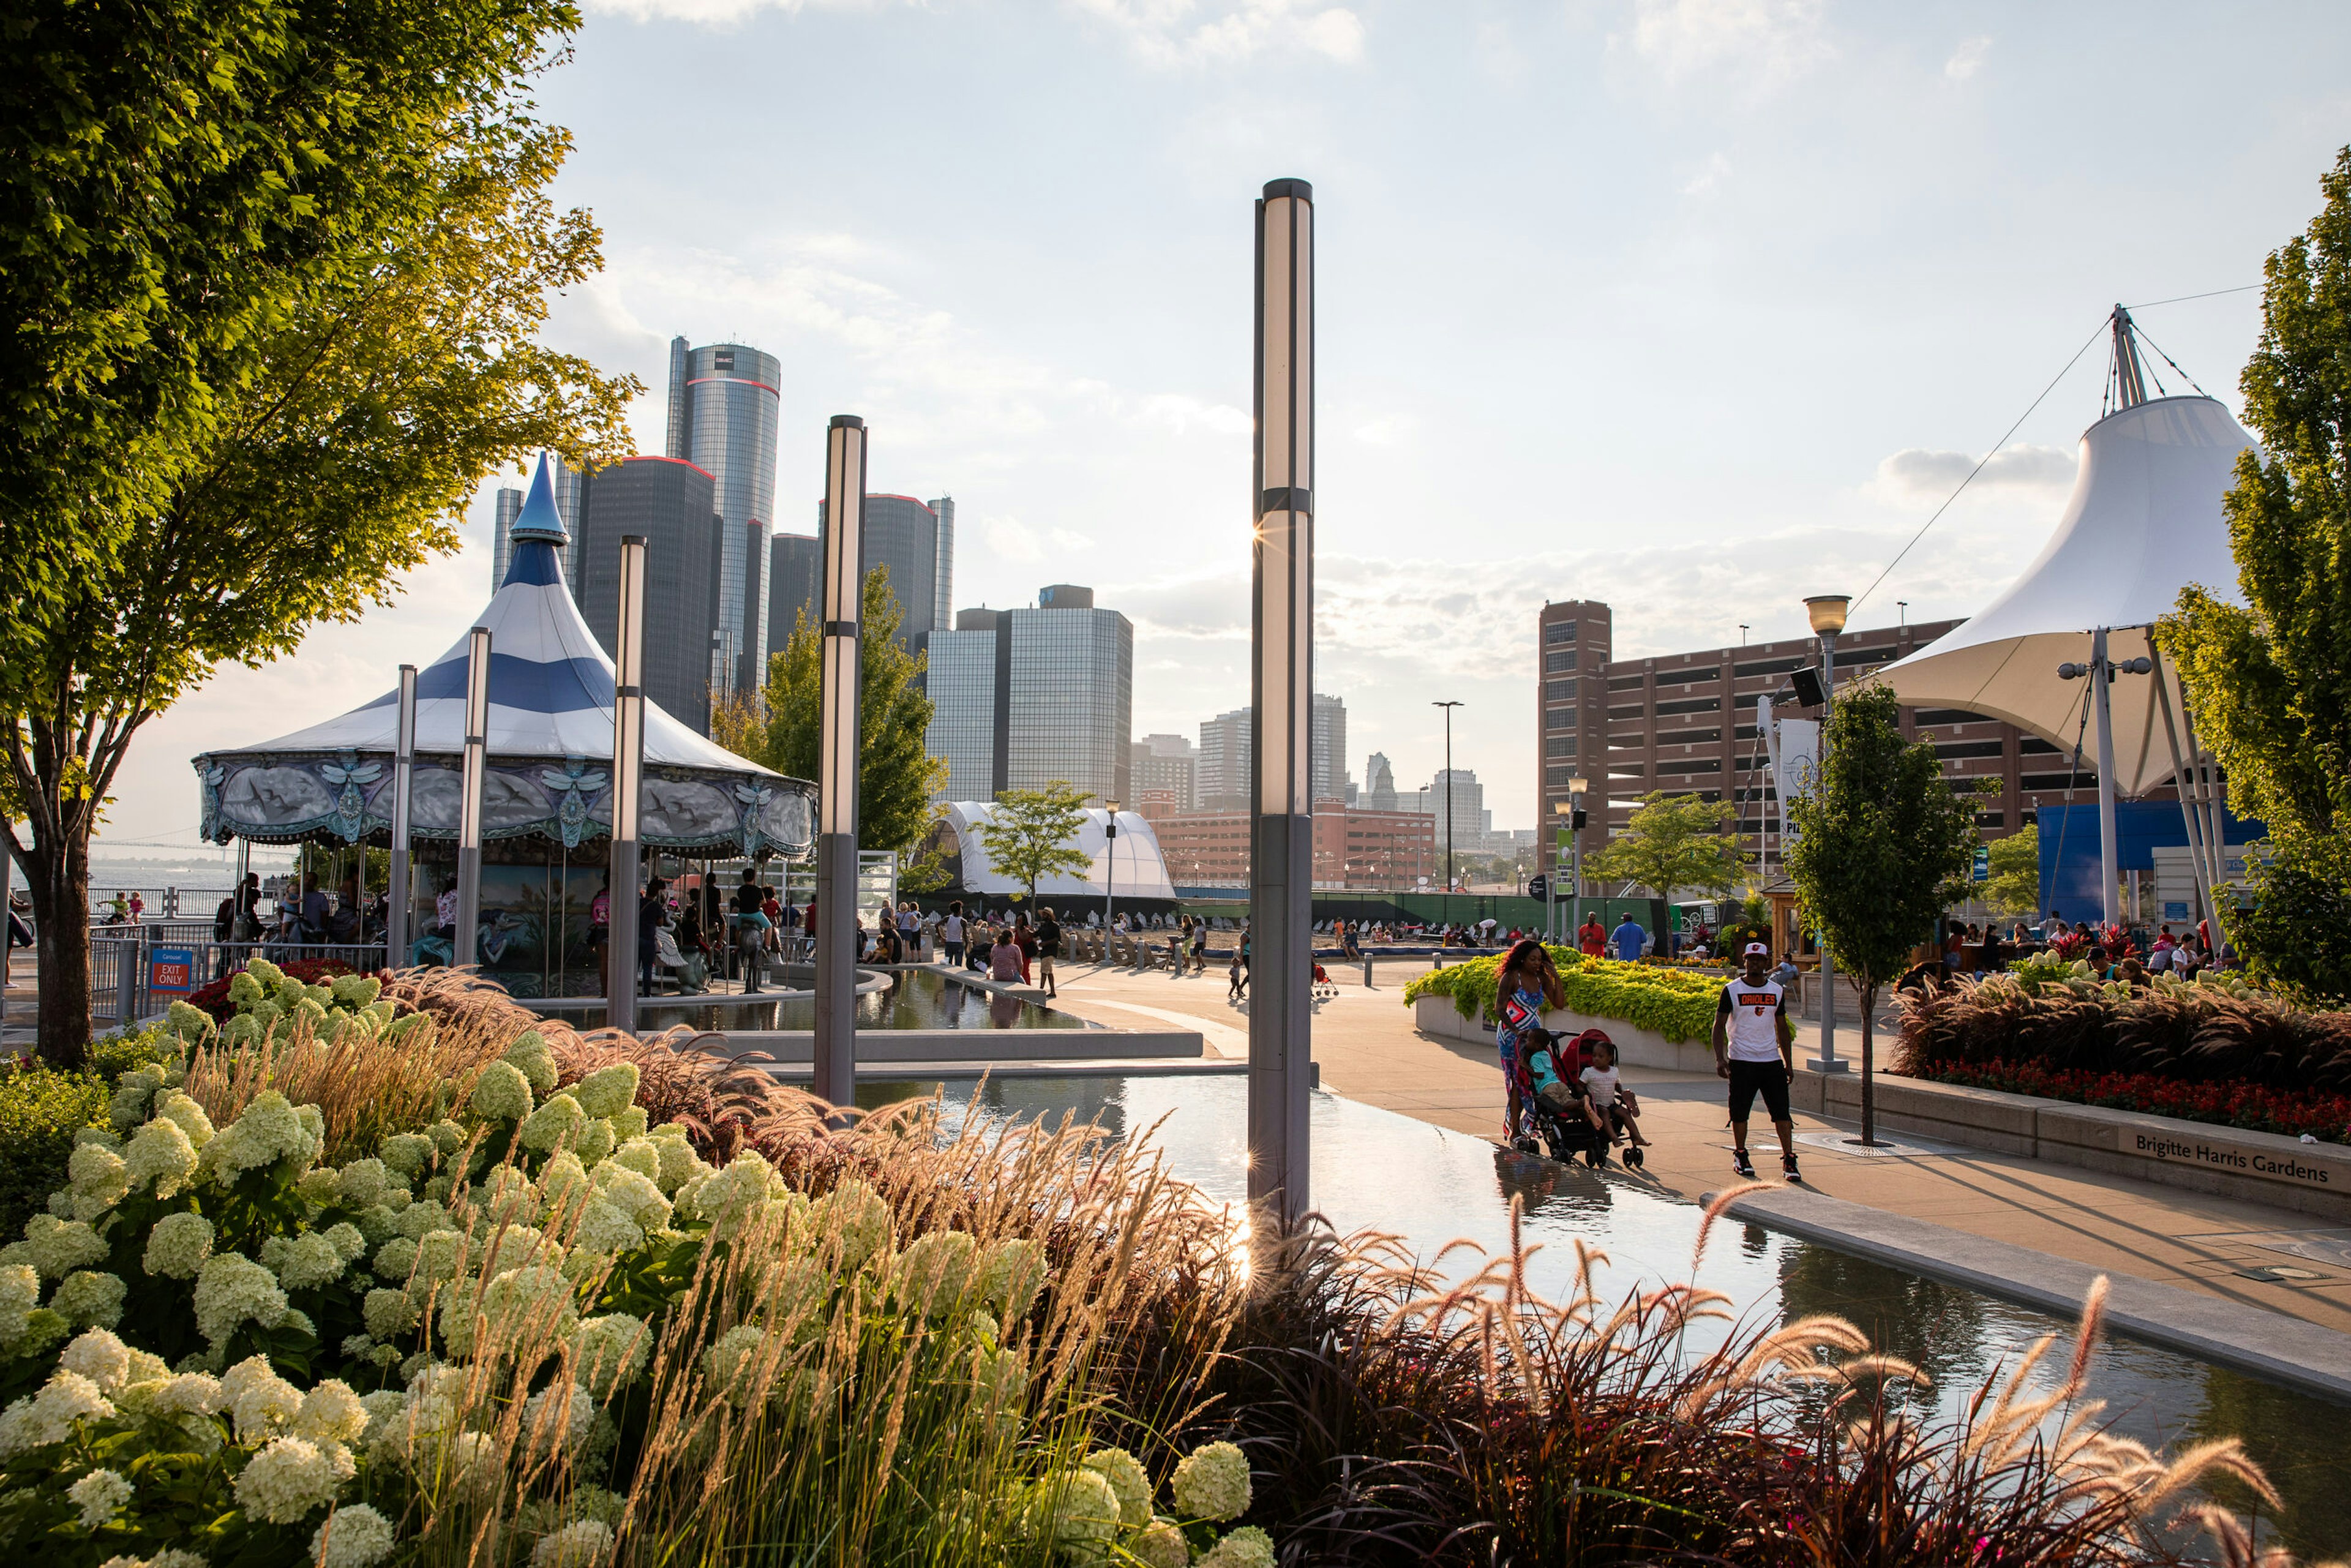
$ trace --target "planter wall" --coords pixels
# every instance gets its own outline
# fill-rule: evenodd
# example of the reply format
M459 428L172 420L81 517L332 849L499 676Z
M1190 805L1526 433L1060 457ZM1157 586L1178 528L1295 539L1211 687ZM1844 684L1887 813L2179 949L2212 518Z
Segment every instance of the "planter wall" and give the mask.
M1600 1028L1617 1046L1621 1064L1682 1071L1712 1073L1715 1068L1711 1045L1705 1040L1677 1044L1662 1035L1619 1019L1604 1019L1565 1010L1546 1012L1544 1027L1570 1036L1588 1028ZM1416 1028L1423 1031L1493 1049L1494 1029L1490 1024L1461 1017L1449 996L1423 996L1413 1003Z

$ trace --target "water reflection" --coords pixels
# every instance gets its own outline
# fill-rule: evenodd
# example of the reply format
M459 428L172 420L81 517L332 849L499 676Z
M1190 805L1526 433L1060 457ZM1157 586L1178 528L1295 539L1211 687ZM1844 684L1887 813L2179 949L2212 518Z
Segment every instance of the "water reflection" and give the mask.
M939 970L916 968L886 971L887 984L856 996L855 1028L861 1030L970 1029L1084 1029L1090 1025L1073 1015L961 983ZM814 996L802 993L768 1000L713 1002L653 998L640 999L640 1028L651 1033L683 1024L698 1030L806 1031L814 1027ZM562 1012L559 1016L582 1030L601 1027L606 1014L600 1007Z
M1490 1258L1508 1254L1511 1198L1521 1199L1530 1287L1556 1300L1573 1286L1578 1240L1601 1251L1593 1286L1609 1301L1638 1288L1688 1280L1729 1297L1736 1322L1692 1323L1685 1342L1701 1353L1740 1326L1767 1327L1823 1312L1855 1321L1879 1346L1922 1367L1935 1382L1916 1398L1921 1416L1953 1420L1989 1375L2010 1370L2039 1336L2071 1337L2074 1322L1744 1223L1718 1226L1696 1275L1691 1263L1701 1211L1622 1174L1559 1165L1323 1092L1311 1104L1313 1201L1342 1234L1366 1228L1399 1235L1426 1262L1458 1237L1478 1243ZM2346 1407L2116 1335L2099 1349L2090 1387L2120 1431L2155 1446L2240 1436L2287 1500L2276 1538L2306 1557L2351 1553L2351 1459L2339 1438L2351 1416ZM1075 1113L1117 1137L1148 1132L1170 1171L1231 1212L1238 1242L1245 1188L1246 1084L1238 1078L1074 1077L989 1081L974 1102L972 1079L945 1083L949 1124L974 1113L991 1123ZM1437 1264L1449 1281L1477 1274L1485 1259L1456 1251ZM2030 1382L2045 1392L2064 1375L2063 1344Z

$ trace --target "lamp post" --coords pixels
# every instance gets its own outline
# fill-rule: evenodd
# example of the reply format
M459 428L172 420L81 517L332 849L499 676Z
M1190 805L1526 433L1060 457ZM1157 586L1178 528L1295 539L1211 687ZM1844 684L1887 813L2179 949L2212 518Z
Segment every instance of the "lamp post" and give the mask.
M1820 755L1825 758L1828 735L1828 721L1834 699L1835 639L1846 623L1850 604L1850 595L1822 595L1804 599L1811 627L1819 636L1823 664L1822 674L1823 701ZM1836 1002L1833 956L1824 938L1821 945L1822 1012L1820 1054L1808 1064L1813 1071L1833 1073L1847 1071L1847 1064L1836 1057L1834 1038Z
M388 967L402 967L408 960L413 908L411 831L415 734L415 711L418 674L415 664L400 665L392 795L392 819L388 865L388 895L386 933Z
M1571 890L1571 930L1580 931L1581 873L1581 833L1584 820L1584 800L1588 793L1589 780L1584 776L1571 777L1566 847Z
M459 830L457 928L453 938L453 967L465 968L475 963L480 905L481 836L492 642L491 629L478 625L470 630Z
M1432 703L1444 710L1445 730L1446 884L1447 899L1447 908L1449 915L1451 894L1455 890L1454 835L1453 829L1453 773L1451 749L1451 731L1452 709L1464 705L1459 700L1444 700Z
M1105 937L1107 942L1112 925L1114 899L1115 846L1118 831L1116 818L1122 803L1114 798L1107 800L1107 819L1105 828L1107 845L1107 861L1105 877L1105 906L1103 914Z
M618 640L613 720L613 755L610 858L609 973L607 1025L632 1035L637 1028L640 925L639 894L644 711L643 683L646 538L631 534L621 540L619 580Z
M1308 182L1286 178L1268 183L1256 207L1252 632L1253 831L1250 913L1256 990L1249 1006L1249 1187L1253 1233L1269 1275L1280 1257L1279 1244L1309 1212L1312 839L1311 787L1314 434L1313 201Z
M860 665L860 630L867 434L861 417L834 415L828 428L824 577L821 592L822 679L820 727L817 905L813 1050L814 1093L832 1105L846 1106L853 1099L855 1068L853 932L856 919Z

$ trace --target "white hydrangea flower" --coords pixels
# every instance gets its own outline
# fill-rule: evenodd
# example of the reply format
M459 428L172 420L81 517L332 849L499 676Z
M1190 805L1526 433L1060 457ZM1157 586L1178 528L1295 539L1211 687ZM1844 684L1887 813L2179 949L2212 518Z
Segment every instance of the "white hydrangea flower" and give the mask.
M285 1292L271 1271L236 1253L226 1253L207 1258L198 1271L193 1302L199 1330L215 1347L223 1343L248 1319L266 1328L275 1328L287 1319L288 1309Z
M340 1185L337 1173L333 1168L321 1166L304 1173L296 1185L297 1193L307 1203L318 1208L324 1208L337 1202L340 1197Z
M1121 1521L1127 1527L1140 1527L1152 1518L1153 1487L1140 1462L1123 1448L1112 1448L1094 1450L1082 1462L1084 1468L1102 1476L1117 1499Z
M373 1463L395 1462L405 1446L409 1395L399 1389L376 1390L360 1397L369 1421L356 1446L364 1449Z
M1249 1463L1243 1452L1231 1442L1216 1442L1199 1448L1178 1463L1171 1480L1171 1490L1179 1515L1188 1519L1221 1521L1238 1518L1249 1508L1252 1493Z
M583 1111L591 1118L610 1118L619 1115L632 1103L640 1082L640 1069L632 1062L619 1062L598 1070L580 1080L570 1091Z
M51 1307L74 1326L111 1328L120 1322L128 1291L126 1283L113 1273L82 1270L66 1277L52 1297Z
M357 1225L347 1221L338 1223L321 1233L345 1265L354 1262L365 1255L368 1246L367 1239Z
M534 1103L529 1082L521 1070L510 1061L492 1061L481 1071L468 1102L475 1113L493 1121L519 1122L531 1114Z
M715 1391L737 1406L746 1405L751 1397L750 1385L759 1366L768 1336L756 1325L744 1324L726 1332L704 1352L704 1369Z
M532 1089L539 1094L545 1094L555 1087L559 1074L552 1054L544 1039L537 1030L520 1034L504 1054L504 1060L524 1072Z
M968 1233L950 1230L929 1233L917 1238L899 1254L892 1273L892 1288L899 1302L934 1317L950 1314L960 1303L972 1276L977 1242Z
M168 1198L179 1191L197 1167L199 1155L184 1129L171 1119L160 1117L139 1127L128 1144L124 1161L131 1184L135 1187L152 1185L156 1197Z
M580 1251L600 1256L608 1256L643 1246L646 1234L625 1212L601 1197L588 1204L572 1236L573 1246Z
M86 1221L63 1219L54 1215L36 1215L26 1222L24 1238L29 1260L44 1279L58 1281L73 1271L103 1261L110 1252L107 1245Z
M293 1434L318 1442L331 1442L346 1446L356 1444L367 1429L370 1416L358 1396L340 1379L327 1379L302 1396L301 1405L290 1422Z
M559 1446L576 1457L593 1431L597 1411L595 1400L586 1390L575 1387L567 1394L555 1386L533 1396L526 1402L522 1418L523 1447L526 1453L534 1456L550 1455Z
M574 1208L591 1188L586 1168L579 1155L573 1149L566 1149L552 1156L542 1169L537 1184L541 1208L550 1220Z
M582 1320L570 1344L578 1378L599 1399L606 1399L635 1379L648 1359L653 1337L643 1321L626 1313L610 1313Z
M540 1539L531 1555L531 1568L598 1568L610 1558L615 1540L611 1527L597 1520L580 1520Z
M483 1312L494 1327L507 1334L559 1334L568 1336L577 1323L571 1284L555 1269L542 1264L507 1270L492 1279L483 1293Z
M508 1224L495 1229L483 1238L479 1271L486 1276L528 1266L547 1258L552 1250L541 1231L528 1225Z
M207 1114L199 1103L181 1090L173 1089L164 1092L158 1100L155 1108L156 1115L178 1124L192 1145L200 1151L215 1136L215 1131Z
M229 1405L238 1442L248 1447L289 1431L303 1405L303 1392L275 1373L265 1357L254 1356L230 1369L222 1379L224 1396Z
M1028 1313L1046 1276L1046 1260L1042 1245L1029 1239L1010 1239L991 1243L984 1251L979 1266L977 1293L981 1300L993 1305L1003 1323L1016 1324Z
M432 1139L417 1134L399 1134L384 1139L379 1150L383 1166L403 1176L413 1178L430 1166L435 1150Z
M372 1568L391 1554L395 1545L393 1522L369 1504L356 1504L336 1509L312 1536L307 1563L318 1568Z
M559 1092L554 1094L522 1122L518 1135L525 1147L548 1152L576 1139L587 1124L588 1118L577 1100L568 1092Z
M416 1261L419 1249L415 1241L404 1236L395 1235L377 1249L371 1264L371 1270L378 1279L392 1283L404 1285Z
M235 1122L219 1132L204 1151L205 1163L222 1186L232 1185L247 1171L264 1168L284 1160L301 1166L316 1156L317 1140L302 1116L282 1093L271 1089L256 1095Z
M364 1299L362 1312L369 1333L380 1341L390 1342L402 1338L413 1329L417 1317L417 1306L405 1291L398 1289L381 1288L370 1291Z
M346 1262L332 1240L324 1233L308 1232L295 1238L274 1261L279 1281L288 1290L308 1289L327 1284L341 1277Z
M167 1026L183 1040L201 1040L215 1031L216 1023L210 1014L184 1000L173 999L166 1010Z
M1274 1568L1275 1557L1271 1540L1265 1531L1255 1527L1244 1527L1227 1533L1209 1552L1196 1560L1200 1568Z
M616 1145L643 1138L648 1131L649 1113L645 1107L632 1103L609 1119L613 1131Z
M0 1263L0 1347L10 1346L24 1336L33 1310L38 1305L40 1290L39 1277L35 1268L28 1262Z
M1191 1560L1189 1545L1179 1526L1168 1519L1161 1518L1153 1521L1128 1542L1127 1550L1147 1568L1186 1568Z
M609 1170L623 1169L635 1172L651 1179L659 1177L661 1165L660 1152L649 1138L637 1137L623 1140L597 1169L598 1173ZM600 1184L604 1178L599 1174Z
M29 1448L62 1441L71 1436L73 1423L78 1419L102 1419L115 1414L117 1408L90 1378L62 1369L54 1373L37 1394L16 1401L0 1417L0 1460Z
M806 1218L811 1234L845 1271L857 1270L869 1259L883 1251L892 1241L892 1214L886 1200L860 1180L845 1180L814 1205Z
M291 1524L332 1501L341 1483L356 1474L355 1463L346 1448L335 1444L321 1445L298 1437L277 1437L254 1456L236 1478L234 1490L239 1504L248 1515L274 1524Z
M464 1273L468 1249L466 1238L452 1230L439 1229L429 1232L418 1241L412 1273L413 1280L422 1284L455 1280Z
M603 1200L617 1208L643 1230L650 1231L668 1226L674 1208L652 1173L619 1164L617 1155L598 1166L591 1176ZM650 1155L657 1172L659 1160L651 1145L641 1140L637 1147Z
M84 1529L95 1531L110 1522L134 1494L131 1483L118 1472L108 1468L90 1471L68 1489L67 1497L78 1508L80 1521Z
M114 1206L127 1195L131 1185L131 1174L122 1157L99 1145L83 1144L72 1150L68 1167L72 1189L77 1197L102 1210Z
M1108 1480L1095 1471L1082 1469L1039 1482L1031 1502L1039 1533L1050 1535L1065 1559L1081 1563L1102 1563L1120 1524L1120 1505Z
M659 1158L658 1185L664 1194L674 1195L687 1181L710 1169L695 1152L683 1129L673 1124L653 1130L652 1138Z
M131 1353L120 1338L105 1328L92 1328L80 1334L68 1345L59 1357L58 1366L88 1377L110 1396L118 1395L130 1380Z
M185 1372L169 1376L149 1397L150 1406L157 1414L205 1416L225 1411L230 1406L219 1379L201 1372Z
M215 1235L211 1222L200 1215L189 1211L163 1216L151 1229L142 1264L149 1274L178 1279L192 1279L211 1255Z

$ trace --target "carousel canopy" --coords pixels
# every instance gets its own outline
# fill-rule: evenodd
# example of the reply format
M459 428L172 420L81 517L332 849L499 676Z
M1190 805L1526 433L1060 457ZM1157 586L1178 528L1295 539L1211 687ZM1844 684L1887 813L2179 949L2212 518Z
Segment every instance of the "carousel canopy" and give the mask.
M506 579L476 622L492 631L483 832L486 840L538 837L572 848L584 838L609 837L615 669L582 617L564 580L557 548L568 541L544 456L511 535L515 551ZM389 841L398 716L397 689L334 718L256 746L208 753L193 759L204 787L204 835L212 841ZM805 852L812 841L812 785L778 775L718 747L649 701L645 706L643 841L648 847L747 854ZM416 735L411 832L417 840L455 840L458 824L470 638L463 637L417 675Z
M2231 603L2242 603L2222 505L2238 454L2252 444L2223 405L2207 396L2180 396L2138 402L2097 422L2082 436L2076 482L2054 534L2022 576L1980 612L1934 643L1874 674L1907 705L1967 709L2008 721L2070 752L2076 742L2089 681L2060 679L2059 664L2089 661L2094 630L2109 630L2109 656L2116 662L2155 653L2146 628L2175 607L2182 588L2192 583ZM2172 754L2150 676L2123 674L2111 685L2116 790L2124 797L2143 794L2172 775ZM2161 663L2176 723L2182 711L2176 671ZM2189 737L2180 734L2181 757L2187 758Z
M1091 858L1092 864L1084 874L1061 873L1039 881L1038 898L1101 897L1109 893L1123 900L1172 899L1176 896L1151 824L1135 811L1118 811L1114 883L1107 827L1111 814L1104 809L1087 809L1071 846ZM1026 886L996 868L979 830L1002 809L991 802L954 802L946 804L929 831L925 849L939 855L950 883L939 894L1008 894L1026 892Z

